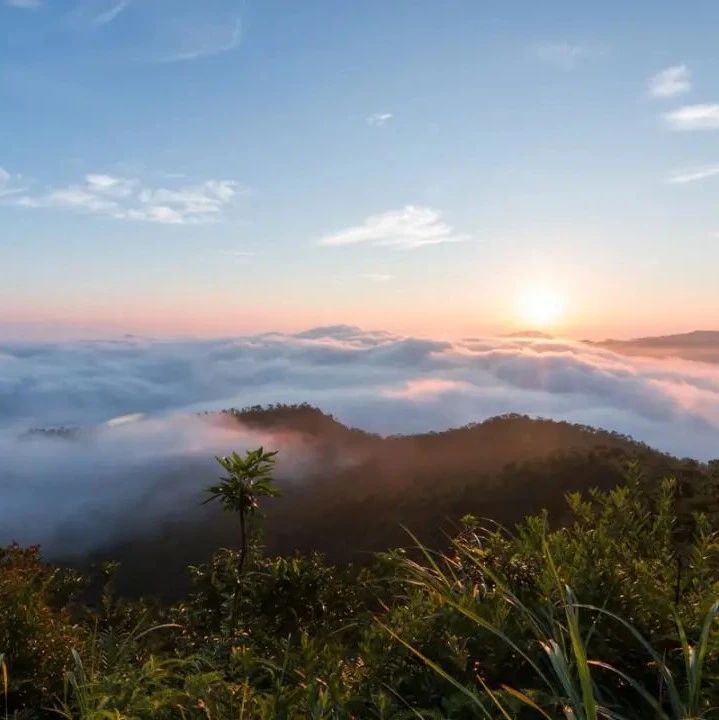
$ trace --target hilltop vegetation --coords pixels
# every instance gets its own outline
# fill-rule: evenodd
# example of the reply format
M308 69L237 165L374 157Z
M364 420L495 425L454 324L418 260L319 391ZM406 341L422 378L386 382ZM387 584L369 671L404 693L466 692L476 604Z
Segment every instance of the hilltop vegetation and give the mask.
M88 720L171 718L326 720L430 718L684 719L710 717L719 703L719 540L716 533L719 464L674 459L622 435L571 424L511 415L441 433L385 438L350 428L304 404L230 411L208 418L224 426L301 440L313 462L303 468L302 481L276 471L275 454L261 449L221 459L214 477L197 477L198 499L183 509L182 519L71 566L44 563L40 548L11 545L0 552L0 682L5 687L7 717ZM57 442L80 442L84 431L70 429L54 435Z
M99 577L103 591L93 600L86 600L87 579L70 570L44 565L36 548L9 547L0 553L0 648L9 717L61 716L78 720L168 718L256 719L447 718L662 718L668 720L710 717L719 703L719 623L719 544L707 516L687 513L674 479L650 485L636 464L628 468L625 484L610 490L568 495L564 526L552 529L545 512L526 518L512 530L466 515L443 554L422 546L379 553L363 567L328 562L320 553L273 556L265 551L253 514L274 488L271 457L262 452L222 463L221 478L210 490L224 499L235 528L235 549L218 549L208 563L191 568L192 592L171 605L121 599L113 590L116 565L105 564ZM246 554L237 523L243 517L249 533Z
M564 493L594 488L608 490L621 483L627 462L640 462L647 485L653 486L667 474L677 478L687 513L696 506L704 508L719 484L719 468L670 457L620 434L569 423L511 415L443 432L385 438L347 427L314 407L299 405L229 411L206 418L224 429L235 428L239 439L246 430L288 438L305 452L301 468L293 462L289 446L284 447L285 469L276 473L284 494L266 504L265 543L270 553L322 552L333 562L369 563L375 553L408 543L403 524L434 548L446 548L447 536L457 533L457 518L469 513L510 525L546 508L553 525L569 520ZM204 464L171 471L161 483L147 479L148 488L171 504L178 471L191 476L197 488L196 501L177 507L173 519L134 526L131 519L123 525L124 538L91 558L95 565L105 560L121 560L122 566L116 581L122 592L178 597L189 589L185 566L205 562L217 547L235 545L236 524L217 508L201 507L201 488L214 477Z

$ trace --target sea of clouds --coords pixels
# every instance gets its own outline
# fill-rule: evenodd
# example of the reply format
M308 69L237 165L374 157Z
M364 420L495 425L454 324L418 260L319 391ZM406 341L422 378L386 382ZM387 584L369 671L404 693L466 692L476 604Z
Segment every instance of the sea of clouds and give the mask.
M307 458L297 439L226 430L196 412L257 404L309 402L350 425L381 433L408 433L452 427L504 413L516 412L584 423L622 432L670 453L704 459L719 457L719 365L622 356L596 346L567 340L508 337L448 341L407 337L337 325L295 334L273 333L217 340L158 340L128 337L119 340L60 343L8 343L0 347L0 543L12 539L53 545L60 533L73 539L78 553L113 536L121 517L153 519L175 507L158 497L157 477L171 478L174 470L194 463L212 478L212 456L258 444L283 445L284 462L298 473ZM26 433L29 428L60 426L94 428L73 441ZM184 480L171 487L177 507L199 489Z

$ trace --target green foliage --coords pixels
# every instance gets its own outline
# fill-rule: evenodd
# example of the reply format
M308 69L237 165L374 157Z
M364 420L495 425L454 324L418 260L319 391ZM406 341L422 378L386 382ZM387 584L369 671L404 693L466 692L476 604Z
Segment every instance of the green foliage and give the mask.
M42 564L37 549L8 548L0 554L0 662L8 708L39 718L50 709L68 720L202 719L292 720L528 718L689 720L716 716L719 705L719 544L705 515L688 512L681 488L672 479L653 486L632 466L622 487L567 496L566 520L558 526L547 513L530 516L510 531L492 522L465 516L445 552L438 552L414 539L414 548L379 553L369 567L335 566L318 553L274 557L265 554L257 533L243 535L240 549L219 549L208 562L192 567L193 592L172 607L118 598L112 588L116 565L102 567L104 586L95 603L81 606L74 600L82 584L78 575ZM209 492L244 522L256 512L261 497L277 494L271 479L275 454L260 450L219 459L226 474Z
M258 498L265 496L278 496L280 491L272 483L272 472L277 452L266 452L261 448L249 451L243 457L234 452L229 456L216 458L221 467L227 472L227 476L222 477L219 483L209 486L208 491L212 495L206 502L219 500L226 511L237 513L241 516L255 513L258 507Z
M68 661L69 648L81 644L86 631L72 621L68 608L71 602L82 586L81 578L72 571L48 566L41 561L38 547L21 548L15 544L0 550L0 652L3 656L2 670L10 705L40 703L61 687L63 672Z
M645 717L648 704L656 717L685 718L708 716L719 699L716 677L706 678L705 671L719 663L719 644L715 624L719 591L719 547L704 518L696 517L690 536L677 537L674 482L664 481L653 499L642 492L634 467L625 486L606 493L592 492L588 498L568 497L575 521L568 526L551 531L545 515L526 519L513 535L466 517L463 531L453 542L453 553L435 558L427 548L421 548L424 562L406 559L408 575L434 605L433 616L443 616L442 627L464 626L461 635L474 641L468 644L469 657L476 656L473 673L451 673L434 640L425 646L392 631L427 666L461 684L470 698L487 700L490 684L542 707L553 718L559 711L572 718ZM690 557L677 584L677 558Z
M215 458L228 475L220 477L220 482L209 487L210 496L205 502L220 501L225 511L237 513L240 523L240 551L237 557L233 581L232 602L230 607L228 631L234 633L238 621L242 578L248 550L248 538L247 517L254 515L258 508L260 497L275 497L280 494L273 482L272 472L277 452L266 452L261 448L248 451L243 457L234 452L229 456Z

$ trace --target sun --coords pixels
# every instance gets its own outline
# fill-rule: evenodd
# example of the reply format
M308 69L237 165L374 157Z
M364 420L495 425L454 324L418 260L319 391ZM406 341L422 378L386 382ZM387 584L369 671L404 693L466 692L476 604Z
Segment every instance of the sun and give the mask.
M544 287L527 288L521 296L519 302L518 313L523 323L528 324L533 328L547 328L557 325L562 319L565 313L565 305L564 300L560 293L550 288Z

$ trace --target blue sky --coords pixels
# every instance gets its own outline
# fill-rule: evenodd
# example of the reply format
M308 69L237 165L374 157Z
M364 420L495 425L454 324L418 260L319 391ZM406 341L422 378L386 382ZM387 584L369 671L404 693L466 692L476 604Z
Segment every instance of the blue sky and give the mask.
M719 222L715 201L719 178L719 78L716 49L719 3L696 2L688 9L670 2L543 3L520 2L343 0L302 2L203 0L0 0L0 252L0 324L13 335L134 332L208 335L343 322L420 334L467 335L523 327L522 298L529 291L562 299L556 329L575 335L631 335L711 327L718 315Z

